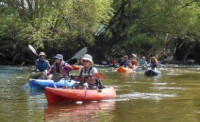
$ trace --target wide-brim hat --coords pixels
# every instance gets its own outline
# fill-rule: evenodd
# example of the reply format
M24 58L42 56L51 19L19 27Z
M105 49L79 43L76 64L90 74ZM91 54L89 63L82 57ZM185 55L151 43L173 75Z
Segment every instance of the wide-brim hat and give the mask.
M86 60L91 62L92 63L93 63L93 59L91 55L87 54L85 54L82 59L82 60Z
M63 60L63 55L59 54L58 53L56 56L53 57L57 59Z
M125 54L124 58L128 58L127 54L126 56Z
M47 55L43 52L40 52L39 56L45 56Z

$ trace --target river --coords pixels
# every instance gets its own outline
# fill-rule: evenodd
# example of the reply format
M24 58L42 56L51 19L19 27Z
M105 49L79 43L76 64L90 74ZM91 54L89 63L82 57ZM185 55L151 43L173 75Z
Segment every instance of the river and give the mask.
M0 66L0 121L5 122L40 122L47 121L45 122L68 121L93 121L103 122L107 121L120 122L124 121L125 122L129 121L134 122L170 122L168 121L177 122L200 122L200 79L200 70L193 68L168 68L162 71L162 75L158 77L144 77L143 72L137 73L118 73L110 68L99 68L99 71L106 75L106 79L102 82L106 85L113 86L117 89L117 95L116 99L102 101L100 102L83 103L79 102L75 103L48 105L47 101L43 92L32 91L29 87L28 82L29 76L31 73L32 67L22 67L4 66Z

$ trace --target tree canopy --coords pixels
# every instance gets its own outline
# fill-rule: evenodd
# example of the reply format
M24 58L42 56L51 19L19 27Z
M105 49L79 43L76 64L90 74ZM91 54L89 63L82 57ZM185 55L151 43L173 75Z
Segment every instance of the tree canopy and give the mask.
M200 62L198 51L198 47L200 36L199 32L200 30L199 24L200 20L200 4L199 0L147 0L44 0L2 0L0 3L0 45L0 56L5 58L3 62L10 62L7 64L14 64L19 62L32 60L27 50L28 50L26 45L31 44L39 50L45 50L48 54L53 55L58 52L63 54L69 58L75 51L85 46L90 47L90 53L94 54L96 60L108 60L112 57L119 57L125 54L131 55L129 54L136 53L148 57L155 56L159 58L166 58L169 56L173 56L178 60L185 60L190 58L194 58Z

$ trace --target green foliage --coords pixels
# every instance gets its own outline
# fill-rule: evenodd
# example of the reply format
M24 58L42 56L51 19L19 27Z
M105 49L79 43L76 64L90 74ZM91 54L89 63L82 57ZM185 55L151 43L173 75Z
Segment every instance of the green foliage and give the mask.
M5 37L5 33L8 37L13 36L12 32L7 34L4 30L8 31L9 25L13 23L16 27L11 30L18 33L13 37L18 41L36 44L34 45L38 47L42 47L45 40L46 42L52 43L56 42L57 43L69 42L73 40L76 44L79 42L75 42L78 38L82 40L89 45L94 45L94 34L100 25L102 24L106 25L111 17L112 13L111 2L102 0L84 0L86 1L80 0L70 0L72 1L64 0L49 0L45 1L41 0L20 0L22 1L16 0L11 1L9 0L4 0L4 2L1 2L2 11L8 11L4 14L1 14L1 18L0 22L3 23L0 31L1 37ZM15 23L17 19L20 22Z

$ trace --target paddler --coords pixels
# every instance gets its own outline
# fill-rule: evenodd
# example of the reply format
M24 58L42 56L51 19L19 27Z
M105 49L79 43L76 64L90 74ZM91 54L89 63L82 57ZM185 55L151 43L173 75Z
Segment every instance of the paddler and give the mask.
M63 57L63 55L59 54L58 54L53 58L55 58L55 62L54 63L51 67L49 71L47 72L47 76L51 74L60 74L62 77L67 78L69 77L70 70L71 72L73 68L72 67L70 64L64 62Z
M94 64L92 56L88 54L85 54L83 57L81 63L82 61L83 66L80 70L79 68L78 80L77 78L78 81L79 82L75 83L73 87L78 88L80 87L78 86L81 86L87 89L87 88L92 89L101 89L102 85L100 80L96 77L95 78L95 74L99 73L98 72L97 68L96 68L92 65Z
M46 54L44 52L40 52L39 57L39 59L37 59L35 64L36 70L40 72L44 72L45 70L49 70L50 66L49 62L50 61L46 60Z

